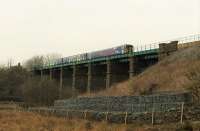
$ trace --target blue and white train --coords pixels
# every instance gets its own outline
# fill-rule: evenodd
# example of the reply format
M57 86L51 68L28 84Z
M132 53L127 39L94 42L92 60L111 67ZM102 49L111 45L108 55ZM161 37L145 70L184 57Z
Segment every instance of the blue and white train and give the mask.
M65 64L75 62L87 60L89 60L102 57L110 56L114 55L127 54L133 52L134 50L133 46L131 45L125 44L127 45L124 45L112 48L102 50L98 51L91 52L89 53L85 53L77 55L75 55L67 57L62 58L55 61L54 64L55 65Z

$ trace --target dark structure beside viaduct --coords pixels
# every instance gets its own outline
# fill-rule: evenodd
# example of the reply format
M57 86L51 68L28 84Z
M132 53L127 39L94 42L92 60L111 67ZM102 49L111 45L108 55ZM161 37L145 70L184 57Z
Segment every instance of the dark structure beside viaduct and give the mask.
M55 79L59 82L60 88L60 93L65 88L71 88L74 94L78 93L83 93L88 92L86 93L94 92L108 88L116 84L129 79L134 76L138 74L150 66L156 63L172 53L178 50L179 46L180 48L179 41L170 41L172 42L158 44L154 45L150 45L147 49L146 45L143 49L135 49L135 51L128 54L118 55L99 58L93 59L89 61L79 61L71 63L65 63L58 65L54 65L43 67L38 67L33 70L34 74L44 76L49 76L50 79ZM199 43L200 41L194 41L188 43ZM187 42L182 45L187 44Z

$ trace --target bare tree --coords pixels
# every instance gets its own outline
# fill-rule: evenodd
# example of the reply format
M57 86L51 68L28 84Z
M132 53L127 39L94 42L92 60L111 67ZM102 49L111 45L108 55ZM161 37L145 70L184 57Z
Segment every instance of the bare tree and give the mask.
M8 58L7 67L10 68L13 66L14 62L14 61L11 57L9 60Z
M48 54L44 56L40 55L42 56L35 56L26 61L24 65L26 69L27 68L29 70L31 70L35 68L39 68L44 66L45 65L49 65L55 63L56 61L57 60L61 58L61 55L54 53L50 54Z
M32 70L34 68L39 68L43 66L44 64L44 56L35 56L26 61L24 65L26 69L27 68L28 70Z
M51 53L53 54L47 54L44 58L44 64L46 65L50 65L54 63L58 60L61 59L62 55L55 53Z

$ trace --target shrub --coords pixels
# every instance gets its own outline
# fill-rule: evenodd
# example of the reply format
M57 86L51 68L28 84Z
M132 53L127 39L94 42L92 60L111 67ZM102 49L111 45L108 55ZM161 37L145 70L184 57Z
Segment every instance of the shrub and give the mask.
M40 105L47 105L49 106L53 104L54 100L58 99L59 92L59 88L54 80L50 80L49 78L45 77L42 79L39 77L29 78L23 85L22 84L24 93L25 101L28 103L34 103Z

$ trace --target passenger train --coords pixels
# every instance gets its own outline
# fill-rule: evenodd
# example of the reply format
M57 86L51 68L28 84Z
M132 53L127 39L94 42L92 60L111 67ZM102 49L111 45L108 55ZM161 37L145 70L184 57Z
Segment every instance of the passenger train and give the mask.
M127 45L123 45L112 48L102 50L98 51L91 52L89 53L85 53L77 55L75 55L58 59L54 62L52 63L55 65L65 64L75 62L87 60L89 60L102 57L110 56L115 55L126 54L130 53L134 51L134 49L132 45L126 44Z

